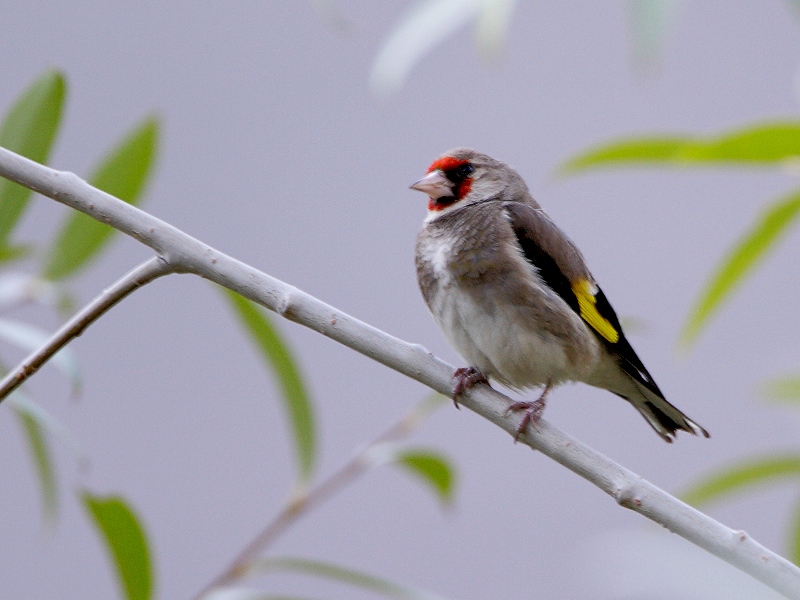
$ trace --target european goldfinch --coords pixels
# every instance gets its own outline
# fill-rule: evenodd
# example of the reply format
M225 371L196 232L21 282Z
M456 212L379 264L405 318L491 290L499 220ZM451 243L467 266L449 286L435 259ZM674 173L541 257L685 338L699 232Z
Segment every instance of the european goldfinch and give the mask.
M670 443L678 430L709 437L705 430L668 402L626 338L614 311L592 276L579 250L533 199L523 179L510 166L470 149L457 147L431 163L427 175L410 187L429 195L428 213L416 242L416 266L420 289L438 327L471 367L459 369L454 374L454 400L470 386L492 379L512 389L545 388L537 401L513 403L508 410L525 410L517 436L541 417L548 391L562 383L576 381L605 389L629 401L663 439Z

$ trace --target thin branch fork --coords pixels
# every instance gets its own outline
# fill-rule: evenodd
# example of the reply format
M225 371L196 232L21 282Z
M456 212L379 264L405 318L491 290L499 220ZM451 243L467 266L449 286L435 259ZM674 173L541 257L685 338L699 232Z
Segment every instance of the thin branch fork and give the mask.
M157 278L175 271L171 266L156 256L149 259L132 270L100 294L71 318L40 347L34 351L0 381L0 403L26 380L39 370L47 361L72 340L80 335L86 328L132 292Z
M72 173L56 171L0 147L0 175L108 224L148 246L175 272L193 273L234 291L295 322L302 324L424 384L438 392L449 395L453 367L432 355L421 346L407 343L354 318L301 291L216 250L170 225L91 186ZM787 560L770 551L742 531L734 531L682 502L582 443L541 420L534 431L530 427L518 440L539 451L596 485L620 504L645 516L754 577L788 598L800 600L800 569ZM460 398L461 404L497 425L512 436L516 434L518 417L504 414L512 400L487 386L478 385Z

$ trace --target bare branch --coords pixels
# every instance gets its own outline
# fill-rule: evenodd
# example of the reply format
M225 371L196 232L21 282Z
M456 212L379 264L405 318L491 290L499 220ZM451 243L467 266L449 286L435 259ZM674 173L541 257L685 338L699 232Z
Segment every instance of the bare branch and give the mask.
M295 521L345 488L348 484L366 473L369 469L382 463L386 452L381 451L387 444L405 437L412 432L437 404L428 398L417 405L399 421L359 452L342 467L327 478L299 496L291 499L287 504L238 555L227 569L219 575L197 594L196 600L201 600L212 590L229 584L246 573L254 561L286 531Z
M194 273L237 292L290 319L317 331L444 394L449 394L453 367L430 354L421 346L407 343L356 319L299 290L213 249L170 225L89 185L72 173L56 171L0 148L0 175L83 212L122 231L149 246L177 271ZM788 598L800 600L800 568L763 547L744 532L732 530L689 506L544 421L540 421L535 431L529 430L519 438L521 442L545 454L596 485L623 506L641 514L751 575ZM519 417L504 415L511 399L484 385L478 385L460 398L461 404L494 423L511 435L515 435Z
M27 379L36 372L53 356L70 341L78 336L92 323L133 291L157 278L173 271L172 267L158 257L153 257L132 270L104 291L70 319L41 347L33 352L0 381L0 403Z

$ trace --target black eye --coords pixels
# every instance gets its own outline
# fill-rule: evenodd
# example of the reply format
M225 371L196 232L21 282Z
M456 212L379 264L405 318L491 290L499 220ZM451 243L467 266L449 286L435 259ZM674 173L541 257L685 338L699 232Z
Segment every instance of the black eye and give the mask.
M469 177L475 170L473 166L469 163L464 163L466 164L461 165L453 170L453 179L457 181L463 180Z

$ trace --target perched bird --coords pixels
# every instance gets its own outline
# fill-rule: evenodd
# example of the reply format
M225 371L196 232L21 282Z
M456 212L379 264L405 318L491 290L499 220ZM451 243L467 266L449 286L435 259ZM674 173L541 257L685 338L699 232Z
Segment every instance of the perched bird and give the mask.
M510 166L468 148L456 148L434 161L425 176L410 187L429 195L428 213L416 242L416 266L420 289L437 325L457 351L470 363L470 367L458 369L454 375L454 402L468 387L493 380L513 389L544 387L537 401L512 403L508 411L525 410L517 435L541 417L549 391L561 383L577 381L605 389L629 401L663 439L670 443L678 430L709 437L705 430L668 402L626 338L614 311L592 276L579 250L533 199L523 179Z

